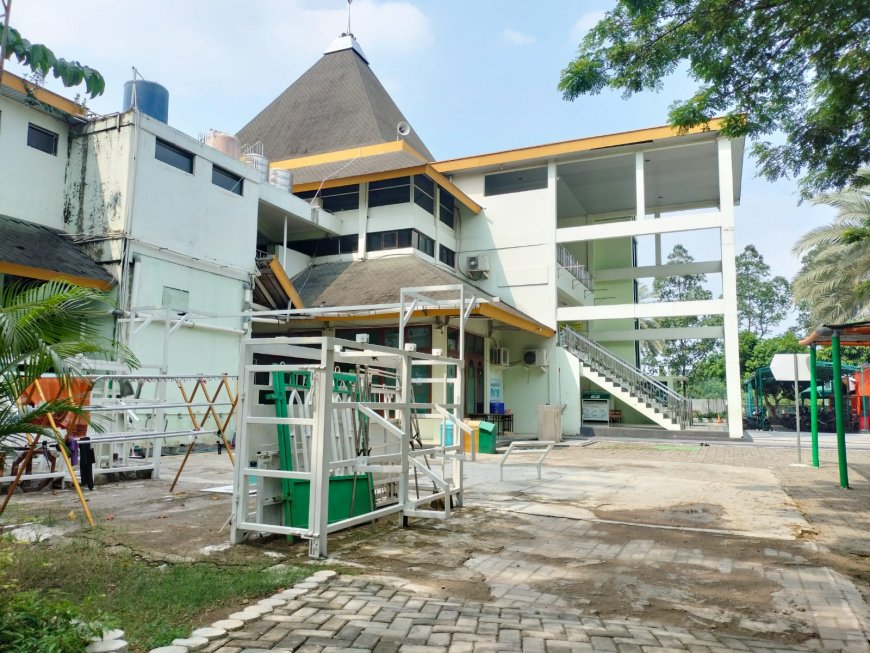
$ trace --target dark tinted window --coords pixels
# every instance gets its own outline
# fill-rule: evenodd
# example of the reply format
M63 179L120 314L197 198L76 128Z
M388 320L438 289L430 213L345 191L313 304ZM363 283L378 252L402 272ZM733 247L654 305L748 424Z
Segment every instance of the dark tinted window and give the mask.
M448 248L443 245L439 245L439 261L451 267L455 267L455 252Z
M488 196L542 189L547 187L547 167L536 168L492 174L485 177L485 195Z
M243 178L231 172L217 166L213 165L212 178L212 183L238 195L243 195Z
M430 256L434 257L434 249L435 241L424 234L415 231L416 240L415 247L420 251Z
M405 203L409 203L411 198L410 189L410 177L403 177L399 178L369 182L369 207L374 207Z
M455 198L448 192L442 188L440 189L439 202L439 217L440 221L452 228L454 227L455 211Z
M434 196L435 188L434 183L431 179L424 175L414 175L414 202L429 213L434 213Z
M27 145L34 148L52 155L57 155L57 150L58 134L32 124L28 124Z
M321 199L323 208L330 212L349 210L356 210L359 206L359 185L349 185L331 188L324 188L319 191L307 191L296 194L303 199L309 200L316 196Z
M165 141L158 139L156 140L155 157L156 159L191 174L193 173L193 167L194 155Z

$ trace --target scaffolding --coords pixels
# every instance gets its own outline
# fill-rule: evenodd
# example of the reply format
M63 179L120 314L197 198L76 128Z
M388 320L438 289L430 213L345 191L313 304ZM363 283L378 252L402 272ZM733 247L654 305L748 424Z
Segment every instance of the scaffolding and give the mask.
M462 360L418 352L411 346L399 349L327 337L248 338L242 344L243 360L240 375L237 438L231 541L238 544L254 533L268 533L308 539L310 557L326 557L328 534L390 515L399 514L404 525L409 517L448 518L453 507L463 505L463 439L471 436L471 428L461 420L462 403L416 402L412 384L454 384L454 397L460 396ZM419 420L436 419L442 422L440 443L425 447L420 439ZM447 422L460 437L456 443L446 443L443 436ZM431 370L427 378L412 378L412 366L427 366ZM273 362L277 356L282 362L260 363L266 357Z

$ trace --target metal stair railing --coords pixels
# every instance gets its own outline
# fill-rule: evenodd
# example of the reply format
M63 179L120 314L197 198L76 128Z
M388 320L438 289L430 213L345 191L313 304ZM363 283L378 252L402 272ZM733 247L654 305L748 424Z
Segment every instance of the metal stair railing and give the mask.
M682 428L686 428L692 423L691 400L674 391L618 357L610 351L568 327L562 327L559 336L560 346L577 356L580 360L594 370L676 423Z

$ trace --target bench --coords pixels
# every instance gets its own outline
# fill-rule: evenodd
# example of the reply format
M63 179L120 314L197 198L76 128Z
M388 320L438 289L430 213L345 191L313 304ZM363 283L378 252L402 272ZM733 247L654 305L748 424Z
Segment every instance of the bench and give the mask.
M621 410L609 410L609 424L616 423L622 423L622 415Z

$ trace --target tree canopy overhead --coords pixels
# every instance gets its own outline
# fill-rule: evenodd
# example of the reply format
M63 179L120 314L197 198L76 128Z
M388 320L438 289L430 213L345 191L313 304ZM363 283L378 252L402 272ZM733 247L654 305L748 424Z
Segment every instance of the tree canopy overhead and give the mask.
M582 40L577 57L563 70L559 87L568 101L609 88L622 90L626 96L646 90L660 90L664 79L685 62L698 87L693 96L672 104L667 122L680 130L702 126L718 115L725 115L720 131L727 137L746 136L756 141L752 148L764 177L802 176L801 189L804 198L854 182L857 169L870 161L870 2L862 0L618 0L616 5ZM779 130L785 134L786 144L775 144L763 138Z

